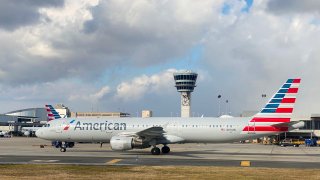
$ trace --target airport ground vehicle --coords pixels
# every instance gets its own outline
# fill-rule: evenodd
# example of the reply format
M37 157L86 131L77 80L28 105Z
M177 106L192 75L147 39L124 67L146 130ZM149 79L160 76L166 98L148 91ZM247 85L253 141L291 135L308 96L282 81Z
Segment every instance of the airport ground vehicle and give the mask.
M282 147L291 146L295 147L299 147L300 144L296 141L294 141L291 139L285 139L281 141L280 140L279 145Z
M12 136L8 133L10 132L5 131L1 131L0 129L0 137L10 137Z

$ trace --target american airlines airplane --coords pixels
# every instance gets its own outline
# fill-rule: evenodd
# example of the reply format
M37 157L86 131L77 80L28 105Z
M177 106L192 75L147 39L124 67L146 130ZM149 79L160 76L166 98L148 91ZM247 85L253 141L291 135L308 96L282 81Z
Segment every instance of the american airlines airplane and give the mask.
M151 152L153 155L166 154L170 152L168 144L181 143L203 143L232 142L277 134L305 126L302 121L290 121L300 82L300 79L288 79L260 112L252 117L226 118L226 119L209 117L207 118L176 118L172 117L144 118L64 118L57 120L50 121L43 127L36 131L37 137L48 140L63 142L60 151L65 152L69 142L110 142L112 150L130 150L136 148L142 149L152 147ZM156 146L163 145L161 149Z

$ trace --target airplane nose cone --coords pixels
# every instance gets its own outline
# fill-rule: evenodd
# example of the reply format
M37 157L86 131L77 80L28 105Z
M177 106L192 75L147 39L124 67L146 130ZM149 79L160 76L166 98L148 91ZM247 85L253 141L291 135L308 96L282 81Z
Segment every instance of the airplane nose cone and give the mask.
M42 133L41 130L42 129L38 129L35 133L37 137L41 138Z

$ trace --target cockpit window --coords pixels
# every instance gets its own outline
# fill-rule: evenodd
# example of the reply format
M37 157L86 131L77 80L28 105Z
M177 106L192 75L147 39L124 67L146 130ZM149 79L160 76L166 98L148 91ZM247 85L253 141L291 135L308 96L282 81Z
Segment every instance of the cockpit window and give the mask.
M50 124L45 124L45 127L50 127Z

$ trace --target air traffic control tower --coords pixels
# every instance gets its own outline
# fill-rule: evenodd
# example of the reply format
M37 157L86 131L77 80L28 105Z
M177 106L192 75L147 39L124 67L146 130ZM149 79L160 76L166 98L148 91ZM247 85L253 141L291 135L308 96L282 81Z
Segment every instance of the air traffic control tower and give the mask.
M181 93L181 117L190 117L191 111L191 94L196 86L197 73L190 71L180 71L175 73L174 74L175 86L177 89L177 91Z

